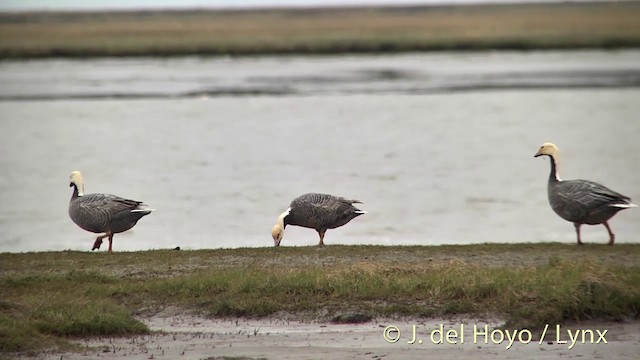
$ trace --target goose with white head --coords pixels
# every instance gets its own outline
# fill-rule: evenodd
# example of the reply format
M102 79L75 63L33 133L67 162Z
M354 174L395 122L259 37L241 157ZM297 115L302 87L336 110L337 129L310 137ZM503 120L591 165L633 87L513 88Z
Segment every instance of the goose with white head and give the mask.
M548 199L552 209L562 218L573 223L575 228L578 244L582 246L580 226L584 224L592 225L603 224L607 229L609 236L609 245L613 245L615 241L615 236L608 222L618 211L637 206L631 203L631 199L600 184L589 180L561 180L558 171L559 152L557 146L552 143L544 143L533 157L548 156L550 160L551 169L548 182Z
M123 232L130 229L143 217L151 213L155 209L150 209L147 205L140 201L131 200L108 194L84 194L84 183L82 175L79 171L73 171L70 176L70 187L74 187L69 206L69 216L79 227L87 231L95 233L105 233L96 238L92 250L99 249L104 238L108 237L109 243L108 253L112 253L112 243L114 234Z
M284 231L287 225L292 225L315 229L318 233L320 239L318 245L320 247L325 246L323 241L325 233L328 229L333 229L344 225L366 212L356 208L353 204L362 202L357 200L353 200L326 194L312 193L308 193L295 198L290 204L289 208L278 217L276 223L272 229L272 235L275 246L279 246L284 234Z

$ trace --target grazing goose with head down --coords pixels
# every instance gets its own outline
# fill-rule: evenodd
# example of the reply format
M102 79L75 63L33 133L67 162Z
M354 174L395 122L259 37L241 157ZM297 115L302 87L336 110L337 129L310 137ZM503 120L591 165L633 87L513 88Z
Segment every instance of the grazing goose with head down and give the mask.
M96 238L92 250L99 249L102 243L102 239L108 236L109 244L108 252L112 253L112 242L114 234L123 232L132 228L137 222L141 218L151 213L154 209L150 209L146 205L139 201L131 200L108 194L84 194L83 190L83 179L80 171L73 171L70 176L70 187L74 187L73 193L69 205L69 214L72 220L80 227L85 230L95 233L105 233Z
M318 246L324 246L323 240L325 233L328 229L333 229L344 225L356 217L366 213L352 205L361 201L355 200L351 200L326 194L313 193L309 193L300 196L294 199L287 210L278 217L276 223L272 229L272 236L274 240L275 246L279 246L283 236L284 230L287 225L292 225L315 229L318 232L320 239Z
M631 203L630 198L614 191L596 182L585 180L560 180L558 173L558 149L553 143L544 143L534 157L545 155L550 157L551 169L548 184L548 199L553 210L561 217L566 220L574 223L578 244L582 245L580 233L580 226L584 224L592 225L603 224L607 229L609 236L609 245L613 245L616 238L607 221L621 210L637 206Z

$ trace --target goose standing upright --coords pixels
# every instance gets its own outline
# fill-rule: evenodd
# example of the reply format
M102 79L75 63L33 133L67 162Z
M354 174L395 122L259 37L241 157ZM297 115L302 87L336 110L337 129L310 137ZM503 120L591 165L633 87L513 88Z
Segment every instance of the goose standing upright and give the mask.
M603 224L607 229L609 236L609 245L614 245L615 236L607 221L614 216L618 211L637 206L632 204L630 198L614 191L596 182L585 180L560 180L558 173L558 149L553 143L544 143L533 157L546 156L550 158L551 169L548 184L548 200L553 210L561 217L566 220L574 223L578 245L582 245L580 230L580 226L584 224L592 225Z
M358 209L352 204L361 202L357 200L351 200L326 194L312 193L308 193L295 198L290 204L289 208L278 217L276 223L272 229L272 236L276 247L279 246L283 236L284 230L287 225L292 225L315 229L318 233L320 238L318 246L321 247L325 245L323 241L325 233L328 229L333 229L344 225L356 217L366 213L367 212Z
M108 252L112 253L112 242L114 234L123 232L132 228L137 222L141 218L151 213L155 209L150 209L143 202L122 198L114 195L104 194L84 194L83 181L82 174L78 171L73 171L70 176L70 187L74 187L71 199L69 205L69 216L80 228L95 233L106 233L97 237L94 243L92 250L99 249L102 243L102 239L108 236L109 244Z

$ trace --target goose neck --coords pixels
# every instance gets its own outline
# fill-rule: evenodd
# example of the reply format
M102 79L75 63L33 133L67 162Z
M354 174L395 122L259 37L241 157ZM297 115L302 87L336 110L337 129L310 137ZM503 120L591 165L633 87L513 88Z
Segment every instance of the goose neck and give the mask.
M549 156L550 160L550 163L551 167L549 179L550 182L560 182L561 180L559 176L558 170L558 166L556 158L552 155Z

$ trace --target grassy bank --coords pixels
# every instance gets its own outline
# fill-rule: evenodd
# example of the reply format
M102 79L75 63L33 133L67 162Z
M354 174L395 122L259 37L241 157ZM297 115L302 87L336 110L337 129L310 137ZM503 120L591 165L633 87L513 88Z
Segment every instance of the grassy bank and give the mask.
M495 5L382 8L220 11L145 12L0 14L0 59L49 57L136 56L166 56L199 54L218 55L289 54L328 54L354 52L387 52L441 50L609 48L640 47L640 3L636 2L612 3Z
M507 318L509 327L537 326L546 323L563 323L588 319L618 319L638 317L640 313L640 245L604 245L520 244L423 247L333 246L323 248L274 248L184 251L153 251L120 253L54 252L15 254L0 254L0 351L33 351L43 348L67 346L64 339L90 336L142 334L150 330L135 318L152 316L168 308L214 317L258 317L275 315L327 320L345 311L360 311L375 317L409 316L420 317L465 315L482 317L497 316Z

